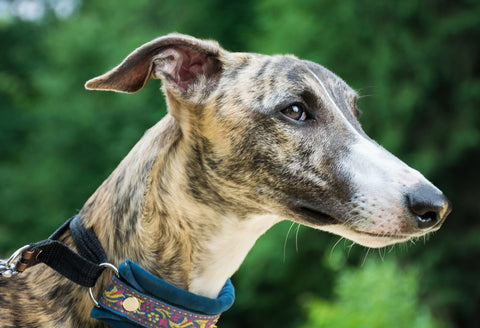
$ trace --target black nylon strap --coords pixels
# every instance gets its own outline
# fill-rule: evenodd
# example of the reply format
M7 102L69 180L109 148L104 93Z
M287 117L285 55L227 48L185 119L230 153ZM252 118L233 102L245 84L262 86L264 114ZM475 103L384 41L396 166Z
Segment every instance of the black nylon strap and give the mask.
M100 263L106 262L106 256L100 243L91 229L86 229L81 222L80 217L77 216L70 219L47 239L30 245L28 251L35 253L27 267L42 263L47 265L70 280L85 287L93 287L104 268L99 266ZM67 229L70 229L76 246L80 254L76 253L66 245L57 240Z
M98 264L102 263L107 262L107 258L105 253L102 247L93 230L85 228L82 223L79 215L76 215L70 223L70 230L75 244L80 254L87 259L93 262Z
M70 228L70 224L72 220L76 218L78 216L74 216L69 219L60 227L47 239L57 240Z
M35 260L35 264L40 263L44 263L70 280L85 287L93 287L104 268L86 259L73 251L67 246L59 241L47 239L43 241L33 244L31 249L37 253Z

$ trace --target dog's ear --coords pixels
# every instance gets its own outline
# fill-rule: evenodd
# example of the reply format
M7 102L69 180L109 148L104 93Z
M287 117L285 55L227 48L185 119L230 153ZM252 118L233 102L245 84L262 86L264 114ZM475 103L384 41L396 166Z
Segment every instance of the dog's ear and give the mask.
M155 39L139 47L129 55L116 67L104 74L86 82L85 88L95 90L109 90L130 93L136 92L143 88L150 78L160 78L167 87L176 89L181 94L187 94L189 88L204 77L208 81L216 81L222 68L219 57L223 50L216 42L200 40L189 36L175 33ZM215 83L208 82L207 86L211 87Z

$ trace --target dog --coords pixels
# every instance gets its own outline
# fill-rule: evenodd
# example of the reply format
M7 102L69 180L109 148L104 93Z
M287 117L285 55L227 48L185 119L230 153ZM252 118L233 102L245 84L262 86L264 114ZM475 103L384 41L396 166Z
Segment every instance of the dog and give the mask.
M406 241L439 229L452 207L446 197L417 171L406 165L367 136L358 122L357 93L340 78L322 66L290 55L269 55L227 52L216 42L174 33L156 39L141 46L110 71L87 82L86 89L132 93L141 90L150 78L161 79L169 113L147 132L83 206L79 214L85 227L93 229L112 264L117 265L124 259L132 259L152 273L181 288L203 296L216 297L226 280L234 274L257 239L277 222L288 220L338 235L368 247L380 247ZM93 305L86 288L74 284L44 265L38 265L10 279L0 279L0 326L5 327L103 327L101 323L88 317ZM60 240L74 248L71 236L67 231ZM96 287L104 287L108 279L101 278Z

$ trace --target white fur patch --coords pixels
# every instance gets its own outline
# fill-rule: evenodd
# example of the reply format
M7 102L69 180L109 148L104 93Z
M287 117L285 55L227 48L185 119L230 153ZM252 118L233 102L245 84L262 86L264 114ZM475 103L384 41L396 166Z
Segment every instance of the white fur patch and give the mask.
M216 298L226 280L232 276L239 267L248 253L255 243L257 239L275 224L280 221L277 217L266 215L259 215L240 220L235 217L226 217L221 220L222 224L211 239L207 246L207 250L202 255L202 262L196 264L192 276L189 287L189 291L212 298Z

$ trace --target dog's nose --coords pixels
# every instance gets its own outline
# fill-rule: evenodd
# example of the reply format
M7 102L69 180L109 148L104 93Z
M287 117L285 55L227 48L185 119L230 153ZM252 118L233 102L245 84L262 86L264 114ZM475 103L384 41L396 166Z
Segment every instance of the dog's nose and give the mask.
M410 211L415 215L418 227L421 229L428 229L440 226L451 211L451 204L444 194L437 189L430 185L416 185L407 196L407 200Z

